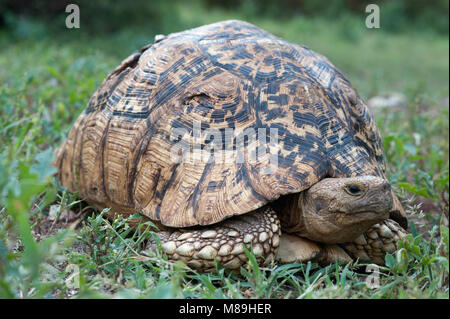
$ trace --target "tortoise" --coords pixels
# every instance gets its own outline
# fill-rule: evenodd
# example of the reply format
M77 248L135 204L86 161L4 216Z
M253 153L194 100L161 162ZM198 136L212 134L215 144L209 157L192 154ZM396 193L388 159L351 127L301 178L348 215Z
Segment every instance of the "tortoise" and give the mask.
M157 226L162 249L170 260L183 260L192 268L208 272L218 263L235 270L248 262L244 247L253 252L261 265L276 259L282 262L316 261L323 263L360 259L383 263L385 253L395 251L399 240L407 231L407 217L386 176L386 165L382 142L373 117L364 102L341 72L325 57L303 46L288 42L246 22L229 20L167 35L157 35L153 43L132 54L110 73L92 96L63 143L56 151L54 165L58 168L57 177L62 185L98 209L111 208L107 217L139 213ZM148 249L156 249L156 241L149 241Z

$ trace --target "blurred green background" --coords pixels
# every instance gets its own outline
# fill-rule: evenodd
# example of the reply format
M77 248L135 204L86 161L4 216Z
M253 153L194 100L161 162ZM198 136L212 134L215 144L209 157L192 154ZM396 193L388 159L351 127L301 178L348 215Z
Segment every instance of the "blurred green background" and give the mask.
M64 26L60 23L65 18L64 9L68 4L73 3L78 4L83 13L83 27L86 32L114 32L130 26L149 29L162 33L193 26L211 19L207 17L210 13L222 10L235 12L250 21L258 17L270 18L276 20L282 20L305 17L321 17L335 20L347 16L361 16L368 4L374 3L382 7L383 29L393 32L415 29L420 30L431 30L444 34L448 34L448 18L449 2L445 0L340 0L325 1L311 0L242 0L162 1L136 0L131 2L104 0L93 1L83 0L74 1L64 0L1 0L0 7L3 12L2 17L4 25L11 26L11 16L23 15L46 21L54 25L55 30ZM183 10L191 11L191 17L177 9L183 4Z
M261 1L247 0L216 1L212 0L183 1L167 0L159 1L137 0L132 2L103 0L95 1L80 0L75 2L79 5L81 14L81 29L66 29L65 24L65 7L72 1L49 0L45 1L31 0L0 0L0 44L4 51L13 42L26 42L29 46L46 40L48 44L60 47L76 45L81 56L98 52L114 59L116 64L125 56L153 40L155 34L166 34L226 19L240 19L250 22L292 42L303 44L326 56L349 77L364 98L390 91L425 91L433 98L445 96L448 89L448 0L371 0L338 0L330 1L296 0ZM370 3L376 3L380 8L380 29L369 29L365 28L366 6Z
M449 163L449 75L448 0L343 0L325 1L309 0L153 1L149 0L119 1L74 1L80 8L80 29L67 29L65 7L72 1L0 0L0 298L49 297L71 298L75 293L64 285L67 263L78 265L81 275L80 297L120 295L139 297L264 298L274 297L329 298L339 297L372 298L448 298L448 227L437 228L448 223ZM412 235L398 261L391 254L386 265L395 276L383 276L380 289L366 289L362 279L353 274L348 281L349 272L333 282L327 276L323 287L308 279L322 277L324 269L319 269L305 280L289 275L303 270L292 266L271 272L242 272L243 277L227 277L191 276L175 267L169 271L162 257L154 261L138 260L129 246L138 247L139 241L122 237L98 215L76 231L81 235L75 238L63 232L51 237L58 230L67 230L69 224L62 219L50 219L51 206L59 213L84 210L76 196L63 190L52 176L53 151L66 137L72 125L104 78L128 55L153 41L155 35L175 32L227 19L245 20L289 41L304 45L324 55L342 71L372 109L382 136L386 155L388 177L408 214ZM380 7L380 29L366 29L366 6L371 2ZM368 102L390 94L383 107L375 108ZM273 285L278 279L281 285Z

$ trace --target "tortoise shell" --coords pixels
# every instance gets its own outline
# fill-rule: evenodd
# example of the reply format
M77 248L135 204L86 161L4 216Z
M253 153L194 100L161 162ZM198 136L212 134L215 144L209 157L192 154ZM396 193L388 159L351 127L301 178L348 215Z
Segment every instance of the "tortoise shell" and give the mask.
M349 82L326 58L305 47L288 42L246 22L231 20L208 25L162 37L124 60L104 81L91 98L86 108L76 121L63 145L56 152L57 177L65 187L99 208L110 207L119 211L138 212L167 226L179 227L213 224L231 216L250 212L284 195L301 192L325 177L348 177L360 175L385 176L385 167L383 147L375 123L366 106ZM256 160L255 152L265 145Z

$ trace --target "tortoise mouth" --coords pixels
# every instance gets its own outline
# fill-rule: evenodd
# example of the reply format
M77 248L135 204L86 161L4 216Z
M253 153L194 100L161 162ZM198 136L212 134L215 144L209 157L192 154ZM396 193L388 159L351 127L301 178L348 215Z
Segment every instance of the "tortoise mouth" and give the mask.
M374 211L359 211L361 212L356 212L348 214L351 216L364 217L378 217L379 213L378 213Z
M368 223L372 223L374 224L389 218L389 211L382 212L378 212L374 210L368 209L363 209L365 210L360 210L348 213L349 212L338 212L336 215L336 222L339 224L347 224Z
M359 210L354 212L348 213L348 215L353 216L372 216L381 218L385 219L389 217L389 212L388 210L384 211L377 211L373 209L368 208L368 209Z
M348 209L349 208L344 208L344 211L340 211L341 213L345 213L349 216L375 216L385 219L389 218L389 215L391 211L392 205L388 202L384 202L380 200L375 201L375 202L368 205L366 204Z

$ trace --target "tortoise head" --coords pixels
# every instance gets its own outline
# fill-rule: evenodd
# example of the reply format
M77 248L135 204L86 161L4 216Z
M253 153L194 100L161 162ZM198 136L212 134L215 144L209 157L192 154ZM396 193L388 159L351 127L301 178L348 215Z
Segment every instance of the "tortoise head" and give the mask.
M327 178L320 181L307 190L301 193L298 199L298 211L300 210L298 235L315 241L329 243L339 243L351 241L377 223L388 218L393 204L393 198L390 184L384 179L372 176L362 176L347 178Z

